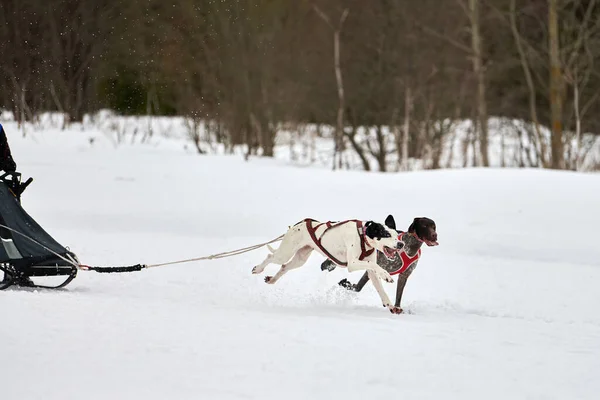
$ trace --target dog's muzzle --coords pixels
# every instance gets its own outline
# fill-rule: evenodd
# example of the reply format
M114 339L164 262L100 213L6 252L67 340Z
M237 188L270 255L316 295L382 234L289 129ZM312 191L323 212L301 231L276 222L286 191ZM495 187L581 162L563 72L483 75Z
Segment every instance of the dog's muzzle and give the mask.
M433 233L432 238L434 240L423 240L427 245L431 247L434 246L438 246L439 244L437 240L437 233Z

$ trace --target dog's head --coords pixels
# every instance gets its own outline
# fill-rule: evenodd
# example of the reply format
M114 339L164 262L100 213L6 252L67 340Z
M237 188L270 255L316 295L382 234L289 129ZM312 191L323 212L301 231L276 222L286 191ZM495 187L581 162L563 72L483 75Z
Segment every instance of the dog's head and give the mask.
M391 215L386 219L386 223L385 225L371 221L366 222L365 227L365 235L370 245L390 259L394 259L396 254L396 248L399 241L397 232L395 229L395 224ZM387 223L390 222L390 217L393 226Z
M413 233L422 241L429 246L438 246L437 238L436 225L432 219L424 217L416 217L408 229L408 233Z

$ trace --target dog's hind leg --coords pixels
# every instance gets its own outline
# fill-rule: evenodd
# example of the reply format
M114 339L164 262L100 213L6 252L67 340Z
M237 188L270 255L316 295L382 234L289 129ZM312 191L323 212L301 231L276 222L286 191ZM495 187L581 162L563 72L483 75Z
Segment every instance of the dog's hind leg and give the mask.
M265 277L265 282L269 284L274 284L288 271L302 267L305 264L313 250L310 246L305 246L298 250L295 255L289 263L283 265L277 273L273 277L269 276Z
M268 266L273 260L273 253L270 253L263 261L263 262L255 266L252 270L252 274L259 274L263 272L267 265Z
M255 266L252 270L253 275L262 273L267 266L272 263L276 264L283 265L287 262L296 254L299 249L303 247L302 242L302 234L300 228L294 227L287 231L278 249L273 249L269 246L270 253L263 261L263 262Z
M334 270L336 267L335 263L331 260L330 259L326 259L321 265L321 270L324 271L326 270L330 272Z
M357 284L353 284L346 278L342 279L338 284L348 290L354 291L356 292L360 292L369 280L369 278L368 271L366 271L361 278Z

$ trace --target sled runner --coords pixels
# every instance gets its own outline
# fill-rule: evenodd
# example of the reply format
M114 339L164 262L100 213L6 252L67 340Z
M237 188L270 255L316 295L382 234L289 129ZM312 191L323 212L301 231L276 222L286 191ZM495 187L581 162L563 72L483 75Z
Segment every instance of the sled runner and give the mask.
M63 287L70 283L77 275L77 259L75 255L49 235L21 206L20 197L24 190L31 183L32 177L25 182L21 182L21 174L16 172L9 172L0 176L0 291L14 285L30 287L55 289ZM60 277L60 283L49 285L36 284L30 279L33 277Z

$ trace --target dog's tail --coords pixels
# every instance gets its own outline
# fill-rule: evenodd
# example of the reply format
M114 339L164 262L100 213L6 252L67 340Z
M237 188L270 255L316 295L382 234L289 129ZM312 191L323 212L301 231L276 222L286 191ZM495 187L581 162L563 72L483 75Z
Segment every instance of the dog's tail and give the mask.
M274 249L268 244L267 243L267 247L270 252L271 252L271 254L275 253L276 249Z

